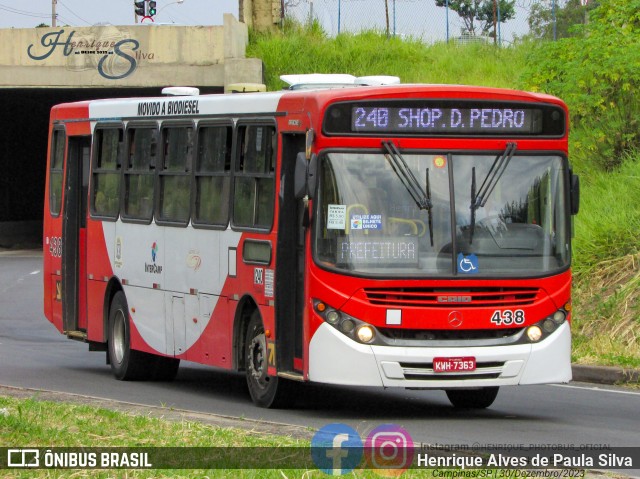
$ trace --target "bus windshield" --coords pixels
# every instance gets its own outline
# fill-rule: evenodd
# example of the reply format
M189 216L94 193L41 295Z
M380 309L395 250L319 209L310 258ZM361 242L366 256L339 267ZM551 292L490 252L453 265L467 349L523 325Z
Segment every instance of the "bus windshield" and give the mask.
M569 232L563 159L556 155L532 155L520 152L494 155L481 155L403 151L397 159L390 149L377 152L329 152L320 155L319 185L314 223L315 259L323 267L366 276L402 277L459 277L469 275L496 277L523 277L547 274L569 267Z

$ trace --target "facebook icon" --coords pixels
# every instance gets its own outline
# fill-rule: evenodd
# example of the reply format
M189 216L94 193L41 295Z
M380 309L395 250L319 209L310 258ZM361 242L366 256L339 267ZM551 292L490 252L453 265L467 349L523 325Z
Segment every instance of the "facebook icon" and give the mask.
M352 428L344 424L338 423L333 423L325 426L316 432L311 442L311 454L314 462L320 470L329 475L341 475L349 472L356 468L361 462L363 455L363 444L361 439L357 432Z

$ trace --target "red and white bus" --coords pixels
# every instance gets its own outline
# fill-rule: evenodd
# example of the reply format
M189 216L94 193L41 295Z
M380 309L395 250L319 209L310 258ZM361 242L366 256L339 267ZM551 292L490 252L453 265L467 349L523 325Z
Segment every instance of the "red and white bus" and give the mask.
M44 308L47 319L67 337L88 343L90 351L105 351L116 379L174 379L181 359L245 373L254 404L268 408L286 404L296 381L349 385L445 390L453 406L483 408L492 404L500 386L570 381L571 253L572 215L578 212L579 184L568 163L568 113L564 102L552 96L501 89L444 85L401 85L385 76L364 78L321 76L291 76L288 90L265 93L172 96L90 101L58 105L51 112L44 222Z

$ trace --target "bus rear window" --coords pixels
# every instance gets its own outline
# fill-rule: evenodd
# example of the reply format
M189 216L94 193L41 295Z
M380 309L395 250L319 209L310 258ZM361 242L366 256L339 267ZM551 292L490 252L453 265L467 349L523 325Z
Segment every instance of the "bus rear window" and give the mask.
M58 216L61 210L62 200L63 170L66 134L64 130L60 129L53 132L53 139L51 149L51 155L49 183L49 201L50 213L54 216Z

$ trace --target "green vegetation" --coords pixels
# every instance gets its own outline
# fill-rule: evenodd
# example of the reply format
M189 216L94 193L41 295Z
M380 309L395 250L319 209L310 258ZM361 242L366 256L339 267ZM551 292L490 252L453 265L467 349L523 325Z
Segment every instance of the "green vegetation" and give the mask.
M268 89L277 90L283 87L278 75L296 73L350 73L354 75L398 75L404 82L469 84L540 91L560 96L568 103L572 117L570 160L576 173L581 176L581 211L575 219L574 265L575 278L573 300L574 362L640 368L640 101L636 92L640 89L640 0L604 0L589 12L589 22L577 29L574 36L557 42L524 41L507 48L497 49L490 45L423 44L418 41L389 38L381 32L345 33L330 39L316 22L305 27L291 23L275 34L251 34L247 55L264 59Z
M515 5L515 0L501 0L497 3L492 0L436 0L436 5L441 8L446 6L457 13L465 25L465 31L471 35L492 35L495 39L495 26L494 22L498 17L493 17L499 13L499 22L503 23L514 18L516 14Z
M256 433L251 431L210 426L195 422L173 422L85 406L53 402L40 401L35 398L24 400L0 396L0 442L5 447L97 448L102 447L181 447L180 454L189 454L191 450L183 448L284 447L310 447L310 441ZM256 479L269 478L288 479L292 478L319 479L327 476L317 468L305 470L298 469L278 470L263 469L165 470L120 469L114 470L84 469L45 469L31 470L9 469L2 470L2 477L6 479L27 479L125 478L132 479L155 478L235 478ZM408 470L402 478L423 478L432 477L432 470ZM381 477L371 470L355 470L349 477L376 478Z
M498 50L486 44L474 44L463 47L452 44L426 45L414 39L387 38L382 32L369 31L358 34L342 34L330 39L315 22L309 28L288 22L282 31L274 34L251 32L247 56L261 58L265 65L266 84L269 90L279 90L285 85L278 77L283 74L304 73L349 73L357 76L370 75L395 75L400 77L403 83L419 82L424 83L474 84L489 86L515 86L519 74L524 68L526 59L523 54L524 49L506 49Z
M609 170L620 165L626 151L640 148L640 101L636 93L640 85L640 0L601 1L600 6L590 11L588 23L576 27L577 36L560 40L554 43L539 43L532 51L526 68L524 86L534 91L544 91L559 96L567 102L578 127L589 131L575 147L596 158L598 166Z

